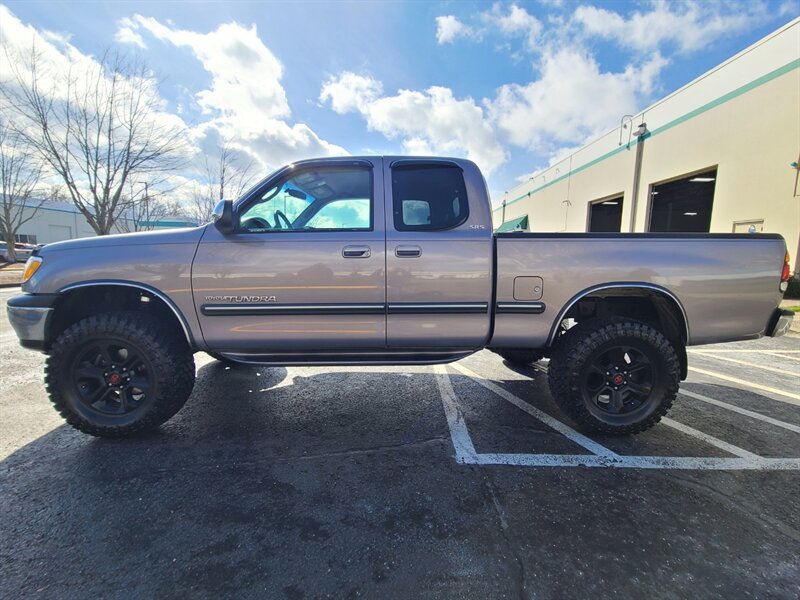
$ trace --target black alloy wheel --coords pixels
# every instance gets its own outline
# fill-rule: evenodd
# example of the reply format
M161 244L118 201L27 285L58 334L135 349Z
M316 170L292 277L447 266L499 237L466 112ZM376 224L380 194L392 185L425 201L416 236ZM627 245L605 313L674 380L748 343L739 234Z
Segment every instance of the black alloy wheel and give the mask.
M91 341L76 353L71 368L73 383L79 400L87 410L103 415L121 415L134 412L156 396L156 383L154 379L152 366L143 351L128 341L115 339L98 339Z

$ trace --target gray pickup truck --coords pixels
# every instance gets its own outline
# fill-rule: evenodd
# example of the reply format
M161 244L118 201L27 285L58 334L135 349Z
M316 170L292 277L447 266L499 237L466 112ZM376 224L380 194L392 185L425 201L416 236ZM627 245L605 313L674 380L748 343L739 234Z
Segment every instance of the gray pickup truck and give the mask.
M125 437L165 422L185 404L196 376L193 353L203 351L225 362L266 365L390 365L447 363L488 347L511 363L529 363L550 356L549 383L556 403L584 430L612 434L638 433L654 425L668 411L687 372L686 346L781 335L788 330L792 314L777 309L789 275L785 242L779 235L677 234L493 234L490 203L484 179L474 163L457 159L391 157L316 159L292 164L267 177L235 202L220 202L213 223L193 229L98 237L51 244L37 252L27 264L22 294L8 300L8 316L23 346L47 353L45 383L52 402L70 425L94 436Z

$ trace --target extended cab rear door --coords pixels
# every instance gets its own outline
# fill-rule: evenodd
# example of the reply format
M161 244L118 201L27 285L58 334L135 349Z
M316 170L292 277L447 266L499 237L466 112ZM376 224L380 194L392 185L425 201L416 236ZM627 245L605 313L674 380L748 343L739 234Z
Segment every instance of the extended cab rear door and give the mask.
M434 159L399 159L385 158L384 165L386 206L387 324L387 344L391 348L474 348L483 345L488 339L490 328L490 304L492 292L493 245L489 204L483 179L475 165L469 162Z

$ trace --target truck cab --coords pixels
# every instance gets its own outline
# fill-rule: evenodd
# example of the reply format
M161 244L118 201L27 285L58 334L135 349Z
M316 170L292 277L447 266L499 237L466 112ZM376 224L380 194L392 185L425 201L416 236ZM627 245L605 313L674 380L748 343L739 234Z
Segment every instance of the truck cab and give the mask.
M469 160L381 157L300 162L277 172L233 204L220 226L206 229L193 263L192 286L204 342L216 352L240 361L295 363L349 361L359 354L358 362L435 362L451 360L486 345L491 333L490 305L493 286L493 243L490 208L483 176Z

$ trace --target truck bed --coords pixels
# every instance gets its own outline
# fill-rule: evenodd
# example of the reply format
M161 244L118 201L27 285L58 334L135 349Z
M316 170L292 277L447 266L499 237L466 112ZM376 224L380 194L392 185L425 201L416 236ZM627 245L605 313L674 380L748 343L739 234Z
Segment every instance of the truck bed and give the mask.
M524 347L546 347L564 316L573 304L588 294L613 294L631 287L649 289L673 299L680 308L686 324L688 345L751 339L763 336L768 325L766 318L780 301L780 268L784 260L785 246L783 238L776 234L503 233L495 235L497 312L491 346ZM509 311L508 306L524 301L531 310ZM539 280L522 278L541 278L540 292L533 292Z

